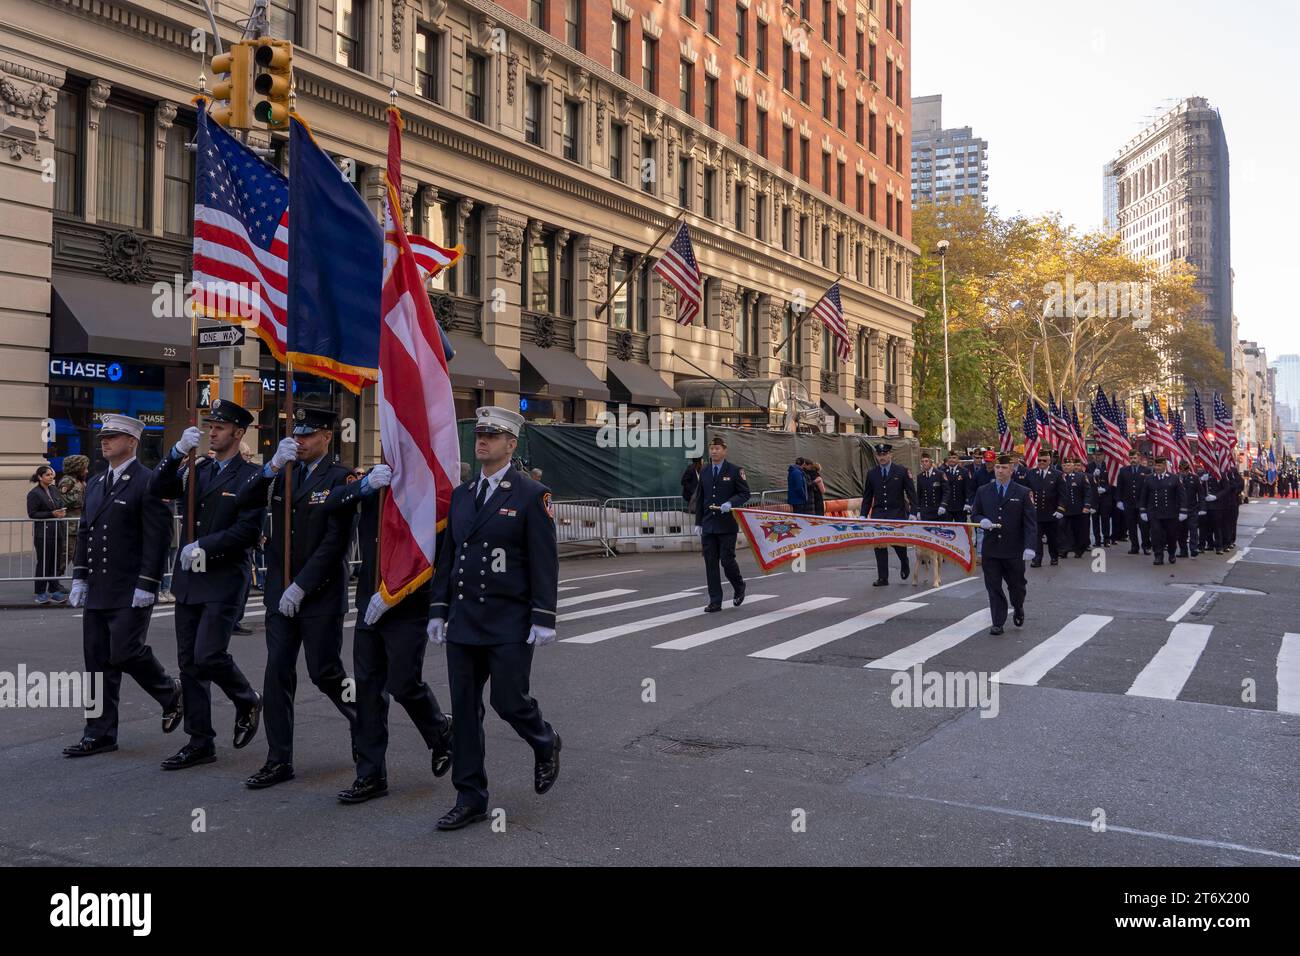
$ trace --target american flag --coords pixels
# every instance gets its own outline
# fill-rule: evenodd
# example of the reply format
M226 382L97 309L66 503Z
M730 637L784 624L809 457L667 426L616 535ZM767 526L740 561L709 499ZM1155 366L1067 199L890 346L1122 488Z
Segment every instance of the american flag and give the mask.
M1050 451L1055 450L1056 443L1051 421L1045 409L1035 401L1034 405L1035 415L1042 438L1042 444Z
M1194 401L1196 421L1198 435L1197 439L1198 455L1202 467L1208 470L1217 479L1222 475L1217 450L1216 431L1208 425L1199 392L1194 391Z
M1053 396L1049 392L1049 419L1051 423L1056 450L1064 457L1069 456L1077 457L1081 461L1086 460L1086 450L1082 445L1082 441L1075 433L1073 426L1063 405L1061 411L1057 408Z
M1123 436L1127 446L1131 448L1131 442L1128 430L1127 410L1118 401L1117 393L1112 392L1109 408L1109 420L1114 422Z
M1147 436L1152 442L1157 453L1169 457L1174 463L1178 460L1178 449L1168 425L1164 421L1160 411L1158 397L1150 401L1144 393L1143 397L1145 430Z
M1086 461L1086 443L1080 421L1077 411L1077 407L1072 407L1070 413L1073 433L1077 441L1078 447L1084 451L1081 460Z
M1187 461L1190 465L1194 465L1194 461L1186 431L1182 412L1171 407L1170 412L1170 417L1172 424L1172 434L1179 451L1180 466L1182 461Z
M1226 471L1235 466L1235 449L1237 442L1237 438L1231 412L1224 402L1220 393L1215 392L1213 398L1215 425L1215 441L1218 452L1220 471Z
M1026 409L1022 427L1025 438L1025 446L1024 453L1026 464L1031 465L1038 456L1040 449L1040 442L1038 430L1037 419L1033 409L1032 401L1027 398Z
M691 325L703 306L701 289L702 277L693 250L687 225L682 223L673 241L652 270L678 292L678 325Z
M1113 410L1109 405L1103 390L1098 386L1097 393L1091 406L1095 438L1098 442L1106 459L1109 484L1113 485L1117 484L1120 468L1127 464L1129 445L1127 438L1114 420Z
M1011 454L1014 450L1014 437L1009 427L1001 401L997 399L997 426L999 437L999 451L1005 454Z
M851 357L851 345L843 310L840 286L838 280L827 291L812 311L812 315L820 320L831 332L835 338L837 355L842 362Z
M252 329L281 361L285 359L288 255L288 182L285 176L262 160L219 125L210 122L204 100L198 108L193 253L193 301L200 314L215 318L239 321Z

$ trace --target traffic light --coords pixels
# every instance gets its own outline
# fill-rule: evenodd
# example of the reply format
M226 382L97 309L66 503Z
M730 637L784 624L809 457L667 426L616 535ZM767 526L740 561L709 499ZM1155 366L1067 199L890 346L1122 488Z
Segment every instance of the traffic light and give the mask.
M256 41L254 87L257 94L263 97L254 107L254 116L257 121L275 129L285 129L288 125L292 44L288 41L263 38Z
M211 115L216 122L229 129L248 129L251 124L251 94L250 89L252 41L241 41L231 46L228 52L211 58L213 73L225 74L224 79L213 87L212 94L216 101L225 101L225 105L214 108Z

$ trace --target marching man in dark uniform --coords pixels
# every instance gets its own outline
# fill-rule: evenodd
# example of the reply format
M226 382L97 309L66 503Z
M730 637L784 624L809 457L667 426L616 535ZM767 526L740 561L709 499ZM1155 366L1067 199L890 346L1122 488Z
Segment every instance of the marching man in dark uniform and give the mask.
M354 604L362 616L354 631L353 663L357 686L357 722L355 740L357 755L357 778L351 787L337 794L342 803L359 803L388 793L385 756L388 743L388 717L390 696L403 706L431 753L431 767L434 777L444 776L451 766L452 720L442 710L433 692L422 676L427 640L431 584L427 581L390 607L376 590L380 515L378 490L389 486L393 472L387 464L377 464L361 480L350 483L329 501L325 510L345 509L350 513L360 501L358 536L361 557Z
M1114 497L1113 490L1110 486L1108 472L1102 452L1098 451L1093 453L1091 460L1085 469L1093 488L1095 505L1090 517L1093 546L1105 548L1114 543L1112 539L1112 516L1114 512Z
M183 712L181 681L170 677L145 641L172 534L172 516L166 504L147 493L151 472L135 458L144 423L125 415L105 414L98 440L109 470L89 481L78 529L69 606L83 608L83 647L86 670L103 675L103 707L99 717L87 717L81 741L62 750L66 757L80 757L117 750L118 706L122 673L127 673L162 707L162 730L169 734L181 723Z
M1223 547L1225 551L1234 549L1242 494L1245 489L1245 482L1234 454L1225 474L1226 485L1222 515Z
M263 695L268 755L265 765L244 782L251 789L262 789L292 779L294 702L299 651L304 648L310 679L348 720L350 733L356 732L356 703L345 699L346 672L340 655L349 576L347 561L355 509L326 507L330 497L345 490L349 470L329 458L336 416L332 410L299 406L294 413L293 437L283 438L260 476L248 484L240 497L264 505L270 487L270 532L267 539L265 589L267 659ZM284 525L284 466L295 461L292 476L292 536ZM290 581L283 579L283 557L287 546L290 550Z
M916 479L916 505L920 520L931 521L945 520L948 511L949 497L948 481L944 472L934 467L933 460L929 454L923 454L920 459L921 469Z
M260 535L262 510L257 501L240 500L238 492L257 476L259 468L243 460L239 442L254 416L231 400L215 400L208 411L209 445L214 457L196 457L196 486L193 540L185 539L189 475L181 470L188 452L199 445L201 429L190 426L155 470L148 488L155 497L179 501L181 537L170 588L176 599L175 621L188 744L162 763L163 770L176 770L216 761L215 732L212 723L210 684L215 682L235 706L236 714L233 744L236 749L246 746L256 734L261 714L261 698L249 684L228 651L235 620L240 612L250 550Z
M523 418L514 411L498 407L478 408L474 454L482 469L479 477L455 488L432 583L428 636L435 644L445 644L454 723L452 768L458 802L435 824L439 830L454 830L486 818L489 805L485 764L483 685L491 678L490 705L534 751L534 792L544 794L559 776L561 741L528 691L534 649L555 641L558 580L557 538L547 487L510 468Z
M1034 556L1037 530L1034 506L1029 488L1012 481L1013 458L1003 453L997 458L993 481L984 484L976 494L971 517L984 531L981 553L981 563L986 589L989 596L992 625L989 634L1003 635L1009 604L1013 612L1013 622L1018 627L1023 625L1026 588L1025 562ZM1007 593L1002 592L1005 581Z
M1078 470L1079 462L1077 458L1069 457L1064 460L1064 473L1059 484L1057 512L1060 535L1060 550L1067 556L1072 549L1076 558L1081 558L1088 547L1089 516L1095 507L1095 494L1093 486L1087 475Z
M1226 505L1228 482L1224 477L1215 478L1208 469L1203 466L1199 477L1202 512L1200 516L1200 539L1202 550L1207 551L1212 547L1216 554L1223 554L1223 541L1221 528L1222 510Z
M1144 483L1140 506L1142 519L1149 522L1155 554L1153 565L1163 565L1166 550L1170 565L1176 562L1175 551L1179 535L1179 525L1188 519L1184 488L1178 476L1167 473L1167 459L1163 456L1154 458L1156 471Z
M947 510L952 513L954 521L961 517L961 513L969 513L971 509L970 504L970 488L972 479L969 470L961 464L958 454L954 451L949 451L946 456L945 473L948 481L949 495Z
M1032 470L1027 471L1025 484L1030 488L1034 500L1036 524L1034 554L1030 566L1036 568L1041 566L1044 537L1046 541L1051 566L1059 564L1058 539L1056 520L1062 476L1054 469L1048 466L1046 456L1039 454L1036 458Z
M892 445L882 443L874 446L877 465L868 472L865 479L861 509L862 516L880 519L906 520L917 511L916 489L907 467L892 464ZM874 548L878 575L872 586L888 585L888 547ZM895 545L894 549L899 558L901 579L905 581L910 577L910 565L906 546Z
M732 508L745 506L751 496L744 469L726 460L727 449L725 440L716 434L710 441L709 452L710 461L700 472L700 485L696 509L696 527L701 539L709 598L705 612L721 611L723 595L719 566L733 587L733 607L743 604L746 587L735 556L735 546L739 530L735 517L729 514Z
M1130 450L1129 455L1129 464L1120 469L1117 481L1115 506L1123 516L1130 545L1129 554L1139 554L1139 542L1143 553L1150 553L1150 544L1148 527L1140 520L1140 502L1142 485L1149 474L1149 469L1139 464L1138 450Z
M1184 457L1180 462L1178 476L1184 488L1184 502L1187 513L1187 520L1180 522L1179 537L1179 557L1196 558L1201 548L1199 533L1199 516L1206 510L1202 499L1203 493L1201 483L1192 472L1191 462Z

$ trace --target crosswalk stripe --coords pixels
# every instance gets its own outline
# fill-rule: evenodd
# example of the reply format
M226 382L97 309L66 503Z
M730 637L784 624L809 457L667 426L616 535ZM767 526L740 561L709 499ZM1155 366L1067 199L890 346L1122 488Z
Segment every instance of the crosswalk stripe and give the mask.
M1277 661L1277 682L1278 688L1277 711L1287 713L1300 714L1300 633L1285 633L1283 638Z
M698 596L691 590L684 590L620 603L598 608L590 608L558 615L556 620L562 622L577 620L626 610L630 610L649 605Z
M625 635L651 629L704 614L703 607L696 607L687 610L674 612L647 619L610 627L578 636L561 639L564 643L594 644ZM749 594L746 600L746 605L773 598L777 595L759 594Z
M1000 683L1030 686L1034 686L1053 668L1094 636L1100 629L1114 619L1108 616L1085 614L1076 617L1054 635L1036 646L993 676L993 680Z
M1179 623L1175 625L1168 640L1140 673L1128 691L1127 695L1176 700L1207 644L1212 629L1211 625Z
M991 625L991 613L986 607L916 642L863 666L870 668L892 670L905 670L953 647Z
M559 584L568 584L577 581L582 581L634 573L641 573L641 569L626 570L594 575L564 579L559 580Z
M1203 590L1197 590L1172 614L1165 620L1170 623L1177 623L1190 611L1205 593Z
M573 586L563 586L557 587L557 592L562 592L575 590L579 590L581 588L575 585Z
M885 622L901 614L926 606L925 604L904 601L876 608L841 622L752 653L747 656L766 659L785 660Z
M565 607L635 593L635 589L612 589L557 600L557 607Z
M743 619L732 623L656 645L659 649L687 650L740 633L775 623L793 616L838 603L848 599L837 597L822 597L751 618Z

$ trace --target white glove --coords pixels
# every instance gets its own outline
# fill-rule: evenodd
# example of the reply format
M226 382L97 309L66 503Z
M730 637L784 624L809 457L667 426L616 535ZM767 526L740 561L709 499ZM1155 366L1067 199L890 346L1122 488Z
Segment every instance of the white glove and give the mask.
M1187 520L1187 516L1188 517L1186 513L1180 513L1179 517L1179 521L1183 521Z
M919 513L909 515L910 520L914 521L918 521L920 518Z
M141 608L148 607L154 604L156 599L156 594L137 588L133 591L132 608Z
M724 502L720 505L719 509L722 513L726 513L730 511L732 507L730 501Z
M195 426L190 426L183 431L181 438L174 444L174 450L178 457L183 457L190 451L194 449L199 445L201 438L201 430Z
M1099 493L1106 494L1108 490L1108 486L1100 485L1099 488Z
M1208 512L1205 510L1200 510L1197 515L1203 516L1207 515Z
M364 622L366 626L373 626L378 620L390 607L379 592L375 592L371 598L364 614Z
M530 630L526 643L534 645L538 647L546 645L552 642L556 639L556 629L533 625Z
M979 527L984 530L991 530L993 527L993 523L990 519L986 518L982 518L979 523Z
M1148 522L1149 520L1148 514L1145 512L1140 512L1140 518L1142 522Z
M966 504L965 506L964 504L964 511L968 513L972 513L972 507L970 504Z
M73 581L68 601L69 606L75 608L83 606L85 602L88 589L88 582L85 579Z
M1217 496L1212 494L1207 494L1204 499L1208 501L1213 501L1217 500Z
M371 489L376 489L388 487L391 482L392 470L390 466L381 463L373 467L366 477L368 485Z
M1022 560L1030 560L1034 558L1036 553L1033 549L1025 549L1022 554Z
M941 516L947 513L946 507L940 506L937 510L937 514Z
M695 526L694 531L698 537L702 538L703 530L701 526Z
M1121 501L1116 501L1116 507L1121 511L1125 511L1125 504Z
M1087 507L1082 508L1082 513L1086 514L1090 514L1092 511L1092 509Z
M302 588L295 583L291 583L284 591L278 606L279 613L285 617L294 617L298 611L305 594Z
M296 460L299 443L293 437L286 437L280 441L270 463L272 468L277 471L283 468L288 464Z
M442 645L446 643L446 621L440 618L430 619L427 628L428 640L437 645Z
M182 570L190 571L192 563L194 559L195 553L199 548L197 542L191 542L182 548L179 555L179 565Z

